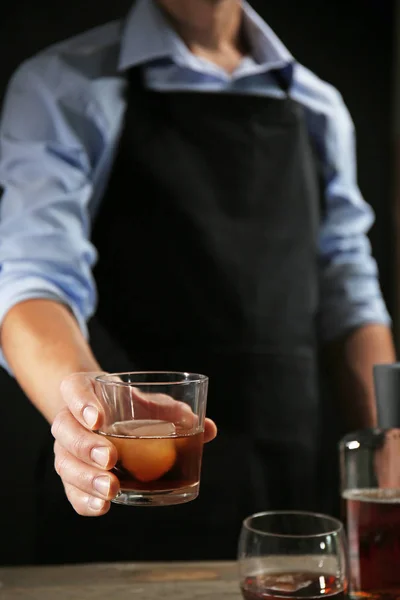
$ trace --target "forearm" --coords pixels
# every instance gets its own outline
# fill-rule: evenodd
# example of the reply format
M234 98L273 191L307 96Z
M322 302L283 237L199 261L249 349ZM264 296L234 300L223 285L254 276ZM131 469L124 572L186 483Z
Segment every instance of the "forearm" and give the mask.
M377 426L377 414L373 381L373 365L381 363L390 363L396 360L392 334L388 327L378 324L368 324L354 330L342 338L333 342L326 347L326 359L332 382L343 416L346 428L352 430Z
M47 420L51 423L63 404L60 393L60 384L63 378L74 372L87 372L101 370L75 319L67 307L55 301L38 299L22 302L11 309L6 316L1 331L1 344L5 357L22 389Z

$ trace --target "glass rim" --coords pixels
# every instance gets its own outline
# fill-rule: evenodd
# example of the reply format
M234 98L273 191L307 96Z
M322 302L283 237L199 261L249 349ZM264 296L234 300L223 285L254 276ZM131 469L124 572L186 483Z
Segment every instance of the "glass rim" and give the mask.
M281 511L269 511L259 512L249 516L243 520L243 527L249 531L261 535L271 537L291 539L312 539L320 537L325 537L329 535L333 535L342 533L344 529L341 521L335 518L325 514L316 512L283 510ZM333 527L324 532L313 534L283 534L266 531L250 526L250 520L260 517L277 516L286 516L284 515L291 516L316 517L317 518L326 520L332 523Z
M182 371L126 371L122 372L108 373L96 376L95 381L102 384L124 387L134 387L142 385L151 386L160 386L183 385L198 383L203 383L208 381L208 376L201 374ZM128 375L130 376L151 375L155 376L164 375L164 376L171 375L176 376L172 380L148 381L145 380L133 382L112 380L112 378L119 377Z

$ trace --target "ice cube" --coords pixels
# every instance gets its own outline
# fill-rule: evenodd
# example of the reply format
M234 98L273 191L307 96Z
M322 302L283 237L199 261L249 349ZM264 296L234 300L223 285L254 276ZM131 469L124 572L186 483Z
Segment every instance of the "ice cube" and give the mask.
M289 593L294 592L309 586L312 582L306 574L298 573L288 573L286 574L277 575L275 574L270 576L266 575L263 579L263 585L269 589L269 590Z
M128 420L124 421L116 422L109 427L107 432L114 435L127 436L131 436L135 435L134 432L137 426L137 421L133 420Z
M176 430L175 425L172 423L160 420L131 420L127 421L117 422L113 424L111 432L116 435L121 435L135 437L168 437L176 434Z
M168 437L176 434L176 429L173 423L160 420L150 420L146 421L142 421L140 425L135 429L135 435L139 437Z

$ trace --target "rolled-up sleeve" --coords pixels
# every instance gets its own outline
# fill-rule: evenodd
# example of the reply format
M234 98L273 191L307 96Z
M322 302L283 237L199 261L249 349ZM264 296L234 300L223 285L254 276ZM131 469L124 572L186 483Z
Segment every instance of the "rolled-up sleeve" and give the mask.
M372 256L368 232L374 221L374 215L371 208L364 200L357 184L355 140L354 126L348 111L340 95L336 94L331 113L327 119L324 140L325 168L325 213L320 234L320 271L321 293L320 328L322 340L330 341L353 329L369 323L376 323L390 325L391 321L382 296L376 262Z
M90 162L85 146L81 142L67 110L57 99L56 90L48 88L44 79L27 64L18 69L9 86L2 117L0 134L0 326L8 311L19 302L35 298L53 299L69 306L86 335L86 322L95 309L96 293L91 270L97 253L89 241L90 229L89 205L93 188ZM7 367L4 357L0 355L1 366ZM83 118L78 121L83 126Z

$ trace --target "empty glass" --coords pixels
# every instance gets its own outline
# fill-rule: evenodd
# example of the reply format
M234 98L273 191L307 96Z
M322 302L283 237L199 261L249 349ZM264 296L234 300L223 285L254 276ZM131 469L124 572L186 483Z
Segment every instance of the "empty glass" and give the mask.
M241 590L245 600L308 599L325 597L335 600L341 600L346 596L348 577L346 547L343 525L338 521L325 515L303 512L280 511L260 513L249 517L244 521L240 537L238 554Z

